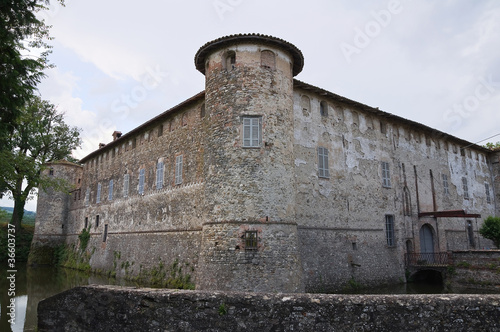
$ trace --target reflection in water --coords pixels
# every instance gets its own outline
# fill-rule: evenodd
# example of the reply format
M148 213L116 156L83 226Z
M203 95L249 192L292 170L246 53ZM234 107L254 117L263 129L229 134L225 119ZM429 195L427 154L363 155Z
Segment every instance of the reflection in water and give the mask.
M1 312L0 331L7 332L26 331L36 331L37 321L37 310L38 302L46 298L71 288L78 286L92 284L117 284L127 286L135 286L135 284L129 282L83 273L84 272L69 269L50 267L31 267L19 266L16 275L16 324L12 326L8 323L7 306L9 301L8 292L9 285L6 271L0 271Z
M23 331L36 331L37 321L37 308L39 301L71 288L78 286L92 284L104 284L128 286L139 286L137 284L123 280L103 277L74 270L54 267L19 267L16 276L16 325L12 326L8 323L7 306L9 301L8 292L9 285L8 283L6 270L0 270L0 295L1 310L0 331L5 332L12 332ZM434 284L430 283L410 283L383 287L364 289L350 293L365 294L437 294L444 293L445 289L441 283ZM462 293L478 293L477 290L467 290Z

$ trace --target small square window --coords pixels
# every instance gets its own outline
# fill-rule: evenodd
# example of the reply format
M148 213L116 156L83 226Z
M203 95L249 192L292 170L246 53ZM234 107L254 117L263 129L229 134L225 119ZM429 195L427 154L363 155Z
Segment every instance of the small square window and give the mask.
M244 235L245 245L245 250L248 251L256 251L258 248L258 244L257 231L246 231Z

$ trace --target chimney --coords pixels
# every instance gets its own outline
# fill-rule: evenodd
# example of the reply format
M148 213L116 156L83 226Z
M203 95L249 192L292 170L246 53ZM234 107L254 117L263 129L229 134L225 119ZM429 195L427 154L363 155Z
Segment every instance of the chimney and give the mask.
M99 143L99 149L103 148L103 147L107 145L103 143Z
M122 132L118 131L114 131L112 135L113 139L113 141L114 141L122 136Z

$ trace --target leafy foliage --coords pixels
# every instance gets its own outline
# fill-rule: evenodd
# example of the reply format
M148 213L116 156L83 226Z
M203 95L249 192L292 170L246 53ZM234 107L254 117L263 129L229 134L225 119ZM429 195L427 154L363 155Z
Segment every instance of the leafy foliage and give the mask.
M480 233L484 238L492 240L497 248L500 248L500 217L496 217L490 216L488 218L484 220L483 224L479 230Z
M33 95L21 110L21 114L17 119L17 125L0 151L0 182L14 200L15 204L12 221L18 229L23 216L25 202L33 196L35 188L40 187L66 191L70 190L70 185L61 179L54 177L43 176L43 171L47 162L62 160L70 156L71 152L80 145L79 130L64 123L63 115L58 113L55 106Z
M15 251L16 255L16 262L27 262L34 231L34 227L26 225L16 233ZM8 244L7 237L8 232L7 227L8 227L7 223L0 223L0 262L3 262L7 260L9 251L8 250Z
M489 142L484 145L483 146L491 150L495 150L500 149L500 142L493 143Z
M44 77L43 70L51 67L47 58L51 51L51 47L48 43L51 39L48 26L35 15L42 10L46 10L50 0L2 0L0 7L0 20L2 24L0 28L0 77L3 77L0 81L0 146L15 127L20 108L26 103L36 89L36 85ZM36 55L30 54L32 50L37 50ZM58 0L63 6L65 0Z

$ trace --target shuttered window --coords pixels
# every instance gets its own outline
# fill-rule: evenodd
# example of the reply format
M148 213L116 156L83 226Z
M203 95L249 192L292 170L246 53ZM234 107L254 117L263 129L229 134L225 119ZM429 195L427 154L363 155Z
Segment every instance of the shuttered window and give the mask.
M139 184L138 191L140 195L144 194L144 190L145 174L145 169L140 169L139 178Z
M176 157L175 176L175 184L178 185L182 183L182 173L183 161L183 157L184 156L180 155Z
M382 181L383 187L390 188L391 188L390 170L388 162L383 162L381 163L382 169Z
M164 163L161 161L157 163L156 176L156 188L158 189L162 189L163 185L164 173Z
M243 147L260 147L261 143L261 117L243 117Z
M329 178L330 174L329 175L328 156L328 149L319 146L318 151L318 176L322 178Z

